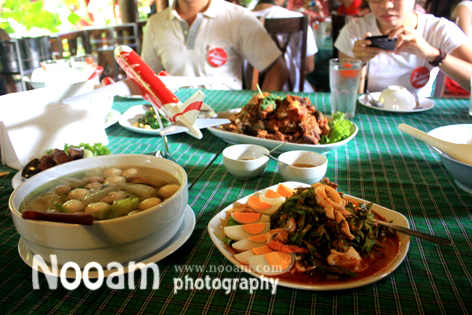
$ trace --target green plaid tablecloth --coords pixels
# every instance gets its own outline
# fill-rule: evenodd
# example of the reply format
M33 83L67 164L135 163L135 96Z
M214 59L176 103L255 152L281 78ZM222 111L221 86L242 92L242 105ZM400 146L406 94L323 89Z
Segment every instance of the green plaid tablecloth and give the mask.
M19 258L17 246L19 239L10 217L5 215L9 195L12 191L11 180L15 172L7 167L0 167L0 171L11 171L10 175L0 178L0 250L0 302L2 314L50 313L59 314L111 314L162 313L259 314L372 314L468 314L472 306L472 241L472 196L458 188L441 163L438 156L423 143L398 131L397 125L403 122L425 131L449 124L472 123L468 113L469 100L437 99L434 109L421 113L399 114L376 111L358 105L356 117L352 120L359 126L359 133L349 144L327 155L329 163L326 176L338 184L341 191L379 204L402 213L407 217L413 229L454 240L452 247L443 247L412 237L407 257L394 273L375 283L355 289L331 292L314 292L279 287L275 296L267 290L258 290L251 294L243 290L230 291L227 295L224 290L182 290L174 294L174 279L225 278L252 279L248 274L236 271L211 242L206 226L213 216L234 201L253 192L282 181L274 161L270 161L264 175L251 181L237 180L224 169L220 152L227 144L205 131L203 139L199 141L185 134L169 136L172 154L188 173L190 182L197 180L189 195L189 204L196 216L196 227L190 239L176 252L157 263L160 271L160 288L152 291L149 276L147 289L110 290L105 285L94 291L88 290L82 283L77 290L68 291L59 283L57 290L48 290L45 276L39 276L41 290L32 290L32 270ZM150 153L163 148L162 139L130 132L117 124L107 129L110 142L109 147L113 153ZM206 102L217 111L243 106L251 96L251 91L206 91ZM329 94L299 94L307 97L325 113L329 113ZM140 101L117 99L113 107L122 112ZM178 96L182 99L189 97L193 90L180 90Z

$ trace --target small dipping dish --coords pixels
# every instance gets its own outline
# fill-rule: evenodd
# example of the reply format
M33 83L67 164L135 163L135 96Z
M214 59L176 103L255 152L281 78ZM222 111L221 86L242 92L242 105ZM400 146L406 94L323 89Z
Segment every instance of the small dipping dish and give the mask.
M223 152L223 162L227 171L239 179L250 179L259 176L265 169L268 163L269 159L267 155L269 155L269 150L264 147L258 145L244 144L240 144L227 147Z
M321 180L326 174L328 162L325 156L315 152L305 151L289 151L281 154L278 158L281 162L278 162L278 168L282 177L288 181L294 181L312 184ZM282 162L286 163L287 164L280 163Z

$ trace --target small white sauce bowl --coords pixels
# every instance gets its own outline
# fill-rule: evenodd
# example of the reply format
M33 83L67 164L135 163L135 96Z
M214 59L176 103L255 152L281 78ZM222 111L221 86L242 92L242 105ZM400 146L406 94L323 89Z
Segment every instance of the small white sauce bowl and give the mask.
M325 176L328 164L327 158L323 155L315 152L305 151L291 151L281 154L278 158L281 162L278 163L278 168L282 177L287 181L296 181L311 184L318 182ZM300 167L292 166L295 164L301 164L314 165L314 167ZM287 163L287 164L280 163L282 162Z
M379 97L379 102L382 102L383 108L387 109L396 110L413 110L416 106L416 100L413 94L404 87L400 86L395 86L393 85L382 91Z
M265 169L268 163L269 159L267 155L269 154L269 150L264 147L258 145L244 144L234 145L226 148L223 152L223 162L227 171L239 179L250 179L259 176Z

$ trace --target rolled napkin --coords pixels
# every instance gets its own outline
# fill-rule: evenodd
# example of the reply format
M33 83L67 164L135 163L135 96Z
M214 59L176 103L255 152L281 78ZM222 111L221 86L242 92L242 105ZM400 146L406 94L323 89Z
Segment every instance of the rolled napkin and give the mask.
M72 144L77 144L81 142L92 143L100 142L106 145L108 141L104 128L104 121L111 108L112 100L107 97L77 102L63 105L63 99L89 92L93 90L93 82L87 81L79 83L59 85L23 92L5 95L0 97L0 138L2 163L19 170L32 159L40 156L47 150L57 148L63 149L65 143Z

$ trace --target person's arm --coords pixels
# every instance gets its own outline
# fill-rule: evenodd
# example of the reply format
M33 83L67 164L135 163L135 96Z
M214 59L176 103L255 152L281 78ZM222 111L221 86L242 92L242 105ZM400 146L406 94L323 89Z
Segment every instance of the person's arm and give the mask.
M315 68L315 55L310 55L312 56L307 56L305 60L305 74L307 74L313 72Z
M368 47L371 43L371 41L363 39L355 41L353 47L352 52L355 58L362 61L363 65L361 72L361 76L358 93L364 93L365 89L365 85L368 73L367 72L367 66L368 61L378 55L382 50L376 47ZM347 55L340 51L338 52L339 58L354 58L352 57ZM364 38L373 35L369 32L364 35Z
M267 71L262 86L262 90L267 91L278 91L282 90L283 86L289 77L289 73L283 56L280 56L270 67Z
M456 16L457 14L456 23L462 31L470 38L472 38L472 12L468 7L464 6L458 6L455 11Z
M472 45L466 42L450 54L446 55L446 57L443 61L440 66L440 70L457 82L463 89L470 91L470 80L472 72ZM434 53L427 59L432 62L439 54L439 50L436 49L436 53Z
M470 78L472 71L472 45L469 43L464 43L456 49L443 60L440 66L441 71L442 71L462 86L465 90L470 90ZM391 31L389 36L391 38L397 37L397 42L395 48L395 53L397 53L405 51L416 55L431 62L437 58L440 54L439 49L432 46L419 34L414 29L404 26L403 26Z

